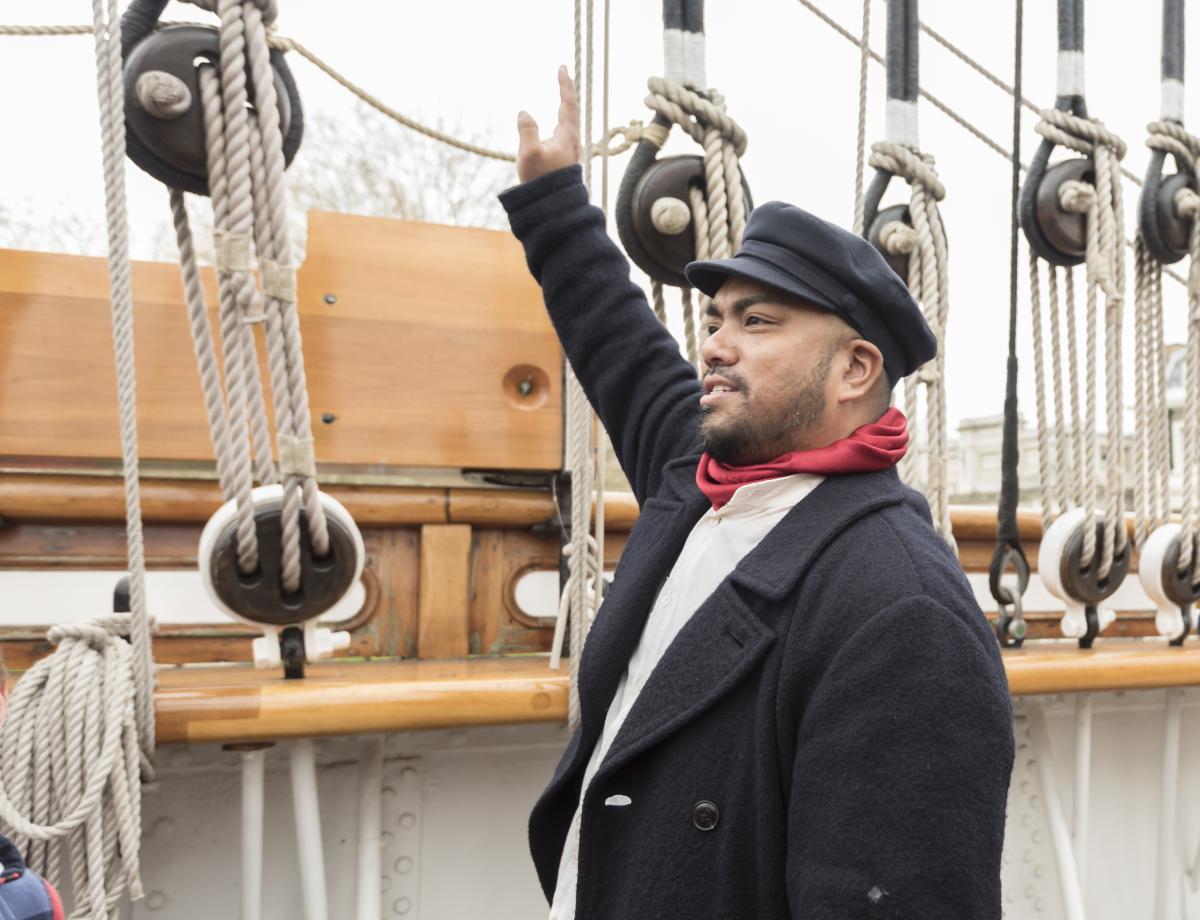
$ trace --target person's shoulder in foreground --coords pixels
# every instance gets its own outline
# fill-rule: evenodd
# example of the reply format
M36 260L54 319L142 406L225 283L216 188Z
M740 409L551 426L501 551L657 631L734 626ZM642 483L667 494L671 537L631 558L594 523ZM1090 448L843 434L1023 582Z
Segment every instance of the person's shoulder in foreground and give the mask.
M0 834L0 920L65 920L65 915L59 895L50 883L26 866L18 848L6 837Z

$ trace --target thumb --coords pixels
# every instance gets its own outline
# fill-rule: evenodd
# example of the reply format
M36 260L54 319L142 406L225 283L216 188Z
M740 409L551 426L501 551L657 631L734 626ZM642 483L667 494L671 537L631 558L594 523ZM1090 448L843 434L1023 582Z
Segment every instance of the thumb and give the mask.
M517 127L519 138L520 146L524 148L537 143L539 139L538 125L532 116L527 112L522 110L518 113L517 120Z

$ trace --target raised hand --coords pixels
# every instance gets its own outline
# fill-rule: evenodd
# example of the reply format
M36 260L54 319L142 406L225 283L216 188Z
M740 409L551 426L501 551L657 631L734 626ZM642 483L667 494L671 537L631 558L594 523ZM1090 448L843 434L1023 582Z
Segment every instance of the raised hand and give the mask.
M558 113L558 122L550 138L544 140L540 139L537 123L528 112L522 111L518 114L517 123L519 142L516 164L519 181L524 183L554 171L579 162L581 150L578 120L578 105L575 89L564 65L558 71L560 102Z

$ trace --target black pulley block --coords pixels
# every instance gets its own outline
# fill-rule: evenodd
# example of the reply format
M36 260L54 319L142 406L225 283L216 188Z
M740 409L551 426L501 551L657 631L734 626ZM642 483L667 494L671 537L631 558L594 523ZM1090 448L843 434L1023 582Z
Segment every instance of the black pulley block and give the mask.
M1094 175L1093 164L1089 159L1073 158L1053 165L1047 169L1037 187L1036 206L1036 218L1038 226L1046 240L1057 254L1081 261L1086 257L1086 215L1063 209L1060 199L1060 190L1064 183L1074 180L1092 183Z
M1069 595L1085 605L1087 628L1085 635L1079 639L1080 648L1090 648L1099 631L1096 607L1110 596L1120 587L1128 573L1131 559L1131 542L1126 540L1123 548L1115 552L1107 577L1101 578L1099 573L1101 553L1100 547L1104 538L1104 526L1102 520L1095 523L1096 535L1096 550L1089 565L1085 567L1082 563L1083 547L1083 527L1077 528L1067 540L1060 564L1060 575L1062 586Z
M638 145L623 178L617 201L616 218L619 237L629 257L641 270L660 283L682 287L688 285L683 273L685 266L696 258L690 203L690 189L705 187L703 159L699 156L677 156L657 158L658 147L644 139ZM743 174L742 185L748 215L753 205L749 188Z
M255 515L259 552L259 570L248 575L240 572L237 559L237 520L234 516L216 537L210 563L211 581L220 600L241 617L259 623L276 626L292 625L324 614L349 590L355 580L357 547L353 534L333 515L326 516L330 541L329 551L323 559L313 556L305 511L300 514L301 579L299 591L286 594L281 586L282 536L281 512L278 506L257 507Z
M901 279L907 282L908 276L909 255L905 253L891 253L885 247L882 240L882 231L887 224L898 221L910 227L913 226L908 205L899 204L887 207L877 212L875 217L867 229L866 238L883 256L886 262Z
M1065 211L1059 202L1059 190L1063 182L1070 180L1093 181L1093 168L1090 158L1072 158L1050 166L1049 159L1055 145L1048 140L1043 140L1031 162L1019 197L1018 212L1021 227L1032 250L1038 257L1058 266L1071 266L1083 263L1086 255L1086 219L1084 215Z
M208 194L205 135L198 70L207 61L219 69L219 36L216 28L193 25L181 25L146 31L139 38L137 28L126 29L123 42L125 51L124 82L128 154L133 161L146 172L169 186L198 194ZM285 164L290 164L300 146L303 124L302 111L294 80L281 52L273 49L270 53L282 134ZM155 114L147 110L138 96L138 80L154 72L163 73L179 81L191 97L184 109L173 115ZM254 105L253 83L247 74L247 89L250 105Z
M1147 249L1156 260L1163 264L1172 264L1188 254L1191 219L1178 216L1175 206L1175 195L1183 188L1197 189L1195 178L1190 172L1178 172L1169 176L1161 175L1166 154L1163 150L1153 150L1138 202L1138 226Z

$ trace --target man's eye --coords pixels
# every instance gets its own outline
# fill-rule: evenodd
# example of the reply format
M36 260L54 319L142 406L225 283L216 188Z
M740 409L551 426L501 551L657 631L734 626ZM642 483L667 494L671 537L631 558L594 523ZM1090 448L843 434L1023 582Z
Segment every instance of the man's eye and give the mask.
M709 324L704 327L704 331L707 336L712 336L720 327L714 324Z
M745 325L754 325L763 323L763 319L758 316L750 315L745 320Z

